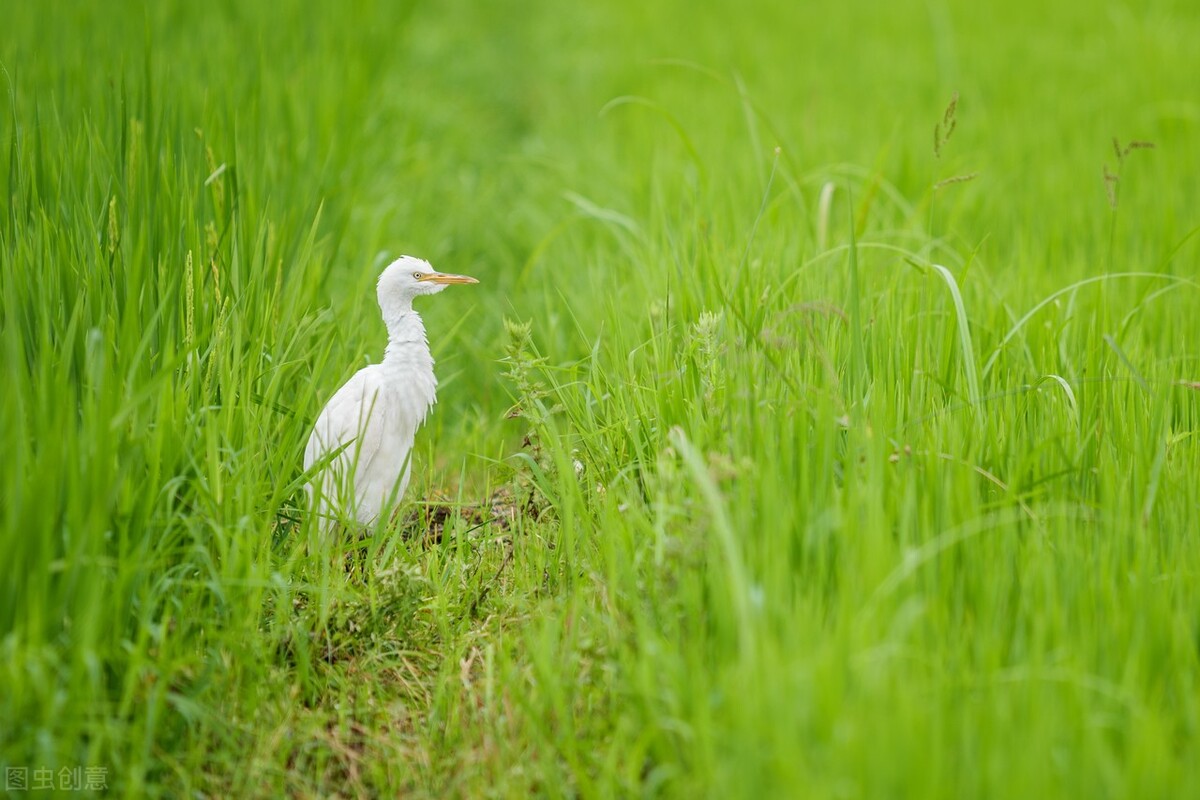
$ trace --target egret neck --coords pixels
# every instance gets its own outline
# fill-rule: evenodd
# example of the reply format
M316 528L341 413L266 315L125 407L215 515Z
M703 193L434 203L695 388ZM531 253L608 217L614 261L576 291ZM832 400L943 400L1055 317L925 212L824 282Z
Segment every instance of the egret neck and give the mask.
M388 315L384 319L388 336L382 364L392 372L395 368L428 370L432 374L433 362L424 325L420 314L410 307Z
M385 314L384 319L388 334L388 340L381 365L387 376L390 390L398 395L401 403L408 413L407 417L419 424L427 414L429 409L436 401L436 391L437 381L434 372L434 363L428 343L426 330L418 312L409 305Z

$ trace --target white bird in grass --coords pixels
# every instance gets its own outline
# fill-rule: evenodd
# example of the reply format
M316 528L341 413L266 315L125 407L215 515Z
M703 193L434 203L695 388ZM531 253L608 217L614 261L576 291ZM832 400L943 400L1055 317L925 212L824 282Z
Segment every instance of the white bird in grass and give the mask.
M425 260L403 255L382 271L377 284L378 300L389 337L382 362L359 370L333 396L319 415L307 445L303 464L306 472L324 459L328 461L310 478L309 491L325 530L336 519L345 517L369 527L401 499L409 480L411 454L416 430L436 400L436 376L423 322L411 304L416 296L439 293L448 285L478 283L473 277L436 272Z

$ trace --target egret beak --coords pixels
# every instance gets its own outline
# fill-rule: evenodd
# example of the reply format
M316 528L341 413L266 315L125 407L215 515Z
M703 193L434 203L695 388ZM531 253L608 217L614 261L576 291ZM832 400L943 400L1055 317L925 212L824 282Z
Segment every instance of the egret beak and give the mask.
M422 276L420 280L424 282L428 282L445 285L456 284L475 284L479 281L472 277L463 275L440 273L434 272Z

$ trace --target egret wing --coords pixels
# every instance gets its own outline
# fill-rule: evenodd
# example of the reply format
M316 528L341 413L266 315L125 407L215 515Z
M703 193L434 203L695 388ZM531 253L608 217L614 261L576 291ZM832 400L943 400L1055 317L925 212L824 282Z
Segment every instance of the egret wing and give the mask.
M351 489L347 478L367 468L379 453L383 438L380 431L385 413L382 407L382 386L373 369L369 367L358 372L333 395L319 416L306 447L304 463L306 471L331 452L338 451L324 468L323 492L327 498L337 497L340 489Z

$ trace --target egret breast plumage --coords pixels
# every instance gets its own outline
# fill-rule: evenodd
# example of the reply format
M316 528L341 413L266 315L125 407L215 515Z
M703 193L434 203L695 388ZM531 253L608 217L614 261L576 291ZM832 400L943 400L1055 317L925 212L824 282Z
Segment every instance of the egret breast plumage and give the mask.
M330 399L319 416L308 441L304 458L305 471L314 470L308 485L312 503L325 528L338 519L348 519L369 527L401 499L409 481L411 453L417 430L436 401L436 376L424 324L412 305L414 297L441 292L447 285L477 283L473 277L436 272L425 260L403 255L383 270L378 281L377 294L388 337L383 362L360 369Z

